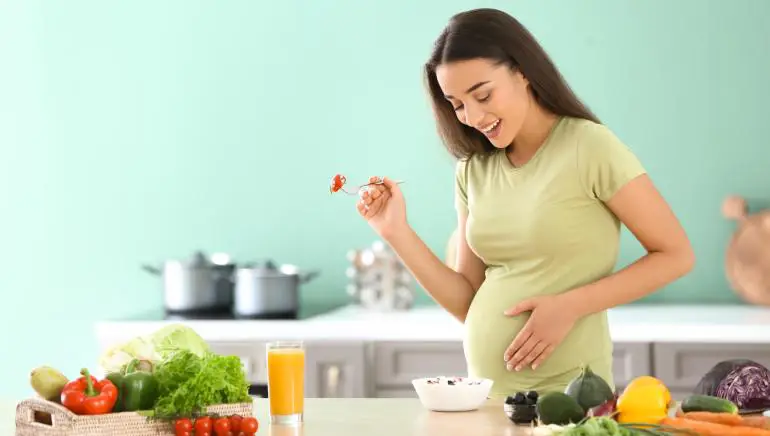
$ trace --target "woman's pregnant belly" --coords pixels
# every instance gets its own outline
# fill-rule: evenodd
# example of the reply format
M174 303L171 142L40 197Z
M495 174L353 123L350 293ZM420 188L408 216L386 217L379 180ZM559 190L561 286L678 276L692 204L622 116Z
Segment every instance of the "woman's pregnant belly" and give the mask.
M612 379L612 348L604 312L591 315L579 320L563 341L536 370L526 367L519 371L508 371L503 357L506 349L529 319L529 311L512 317L502 314L506 309L528 298L553 292L537 292L534 286L518 287L510 280L495 279L488 277L477 293L470 307L465 323L466 330L465 351L469 372L472 376L488 378L494 380L493 396L500 396L523 390L562 390L571 379L579 373L581 365L589 364L592 370L603 377L614 387Z

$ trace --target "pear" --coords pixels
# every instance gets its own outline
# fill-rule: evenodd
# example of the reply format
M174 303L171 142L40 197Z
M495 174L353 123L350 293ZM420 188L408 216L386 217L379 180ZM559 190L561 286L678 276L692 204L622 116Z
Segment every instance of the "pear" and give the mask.
M49 366L41 366L34 369L30 372L30 384L37 394L48 401L59 402L62 390L69 381L59 370Z

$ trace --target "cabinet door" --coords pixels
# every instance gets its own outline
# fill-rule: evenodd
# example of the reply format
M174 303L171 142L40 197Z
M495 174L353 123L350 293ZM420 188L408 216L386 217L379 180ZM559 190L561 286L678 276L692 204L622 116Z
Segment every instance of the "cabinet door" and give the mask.
M630 381L637 377L644 375L652 375L651 349L652 345L649 343L613 343L613 376L617 390L622 390Z
M737 344L733 343L719 344L685 343L656 343L653 348L655 373L673 392L677 391L679 395L690 393L705 374L721 361L733 359L750 359L770 368L770 346L762 344Z
M305 395L309 398L359 398L367 396L366 381L366 348L365 343L356 341L348 342L331 342L322 341L306 343L306 368Z
M412 379L417 378L443 375L450 376L466 376L467 368L462 342L375 342L374 356L375 384L379 387L387 387L412 389Z

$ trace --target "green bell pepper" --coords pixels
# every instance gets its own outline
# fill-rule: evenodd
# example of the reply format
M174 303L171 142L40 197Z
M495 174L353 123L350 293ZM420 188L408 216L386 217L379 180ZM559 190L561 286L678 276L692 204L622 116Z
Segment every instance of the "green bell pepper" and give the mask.
M137 359L133 359L126 367L124 372L109 373L106 378L113 382L118 389L118 398L112 412L148 410L152 409L158 396L158 384L156 378L151 372L151 365L149 369L137 370L137 365L142 365L149 362L141 362Z

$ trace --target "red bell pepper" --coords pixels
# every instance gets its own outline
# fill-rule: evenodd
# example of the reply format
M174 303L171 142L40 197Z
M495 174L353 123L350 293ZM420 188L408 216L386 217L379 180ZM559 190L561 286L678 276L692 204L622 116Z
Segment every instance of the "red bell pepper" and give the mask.
M81 370L82 377L67 383L63 389L61 396L61 404L76 414L81 415L93 415L110 413L117 400L118 393L118 389L110 380L106 379L99 381L91 375L86 368Z

